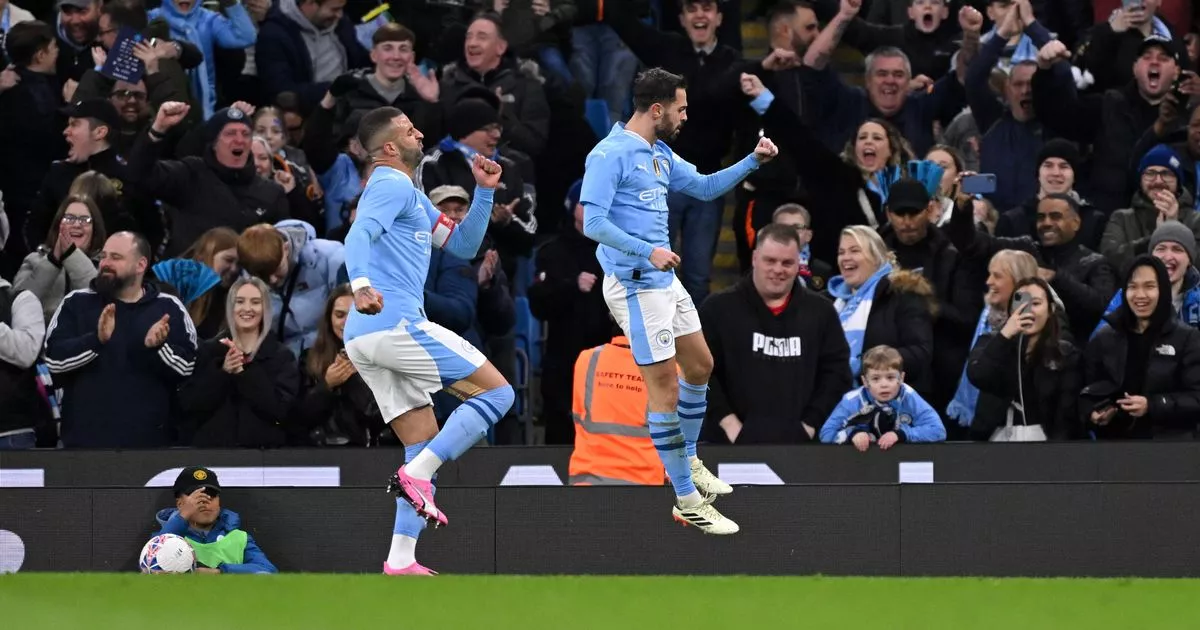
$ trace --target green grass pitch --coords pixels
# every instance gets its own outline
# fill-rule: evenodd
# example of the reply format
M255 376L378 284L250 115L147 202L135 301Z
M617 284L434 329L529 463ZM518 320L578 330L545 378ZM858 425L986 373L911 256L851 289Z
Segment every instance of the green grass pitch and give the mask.
M63 629L180 630L246 629L427 628L502 630L564 629L661 630L670 628L740 630L745 628L984 629L1103 628L1156 629L1200 627L1200 580L901 579L800 577L598 577L441 576L434 578L390 578L385 576L304 574L264 576L93 574L19 574L0 576L0 626L13 630Z

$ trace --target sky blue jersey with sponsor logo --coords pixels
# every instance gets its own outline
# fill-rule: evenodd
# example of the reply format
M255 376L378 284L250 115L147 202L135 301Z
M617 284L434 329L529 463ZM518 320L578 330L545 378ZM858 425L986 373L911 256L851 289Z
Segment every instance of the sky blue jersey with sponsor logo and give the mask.
M610 132L588 155L580 198L584 208L584 234L600 244L596 253L605 274L613 274L625 286L636 288L665 288L673 282L674 271L656 271L648 259L655 247L669 248L667 192L679 192L698 199L711 200L722 196L757 167L759 163L752 154L730 167L709 175L699 175L695 166L677 155L661 139L652 145L636 133L626 130L623 123L617 123Z
M403 320L414 322L424 320L424 287L433 247L438 247L460 258L471 259L479 248L491 216L494 189L476 187L471 206L461 225L457 225L442 213L404 172L385 166L378 166L373 171L362 193L355 218L345 240L345 260L352 287L372 286L383 296L384 306L380 313L368 316L352 308L343 332L345 341L374 332L394 328Z

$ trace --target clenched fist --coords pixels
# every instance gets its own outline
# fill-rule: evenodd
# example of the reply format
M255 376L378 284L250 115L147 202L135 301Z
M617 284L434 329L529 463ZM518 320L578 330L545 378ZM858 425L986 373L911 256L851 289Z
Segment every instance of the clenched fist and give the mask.
M152 131L159 136L164 135L172 128L180 123L187 115L190 110L190 106L186 103L173 101L169 101L162 104L159 108L154 121L151 127Z
M768 162L778 155L778 147L768 138L764 137L760 139L754 151L754 156L760 164Z

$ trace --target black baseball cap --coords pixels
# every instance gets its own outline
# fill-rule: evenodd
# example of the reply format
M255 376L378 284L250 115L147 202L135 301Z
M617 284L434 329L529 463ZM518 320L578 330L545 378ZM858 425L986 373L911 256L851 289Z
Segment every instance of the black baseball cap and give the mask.
M217 475L210 469L198 466L185 467L177 477L174 486L174 495L177 497L190 494L200 488L208 488L214 496L220 493L221 489Z
M98 98L77 101L61 109L63 114L71 118L89 118L98 120L114 131L110 133L110 137L120 125L120 117L115 107L108 99Z
M888 193L886 204L887 211L896 214L902 215L917 214L926 210L930 201L930 196L924 185L920 181L913 179L902 179L892 185Z
M1180 61L1179 51L1170 39L1164 37L1156 34L1152 34L1144 38L1138 49L1138 53L1139 57L1152 47L1159 47L1178 64Z

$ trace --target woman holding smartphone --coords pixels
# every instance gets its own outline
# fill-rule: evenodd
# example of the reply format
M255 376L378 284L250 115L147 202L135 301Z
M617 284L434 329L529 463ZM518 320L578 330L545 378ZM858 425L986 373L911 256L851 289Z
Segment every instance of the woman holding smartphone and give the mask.
M1085 384L1080 411L1089 430L1095 437L1117 439L1195 439L1200 418L1200 331L1178 322L1172 304L1169 275L1163 262L1149 254L1135 259L1123 285L1124 299L1120 306L1105 318L1109 326L1098 331L1087 347L1084 359Z
M1069 439L1079 434L1075 411L1076 401L1080 387L1079 352L1062 334L1059 312L1062 308L1045 281L1035 276L1019 281L1014 290L1007 320L999 332L981 338L973 350L966 369L968 379L981 392L970 427L973 438L997 441L1044 441L1048 439Z

